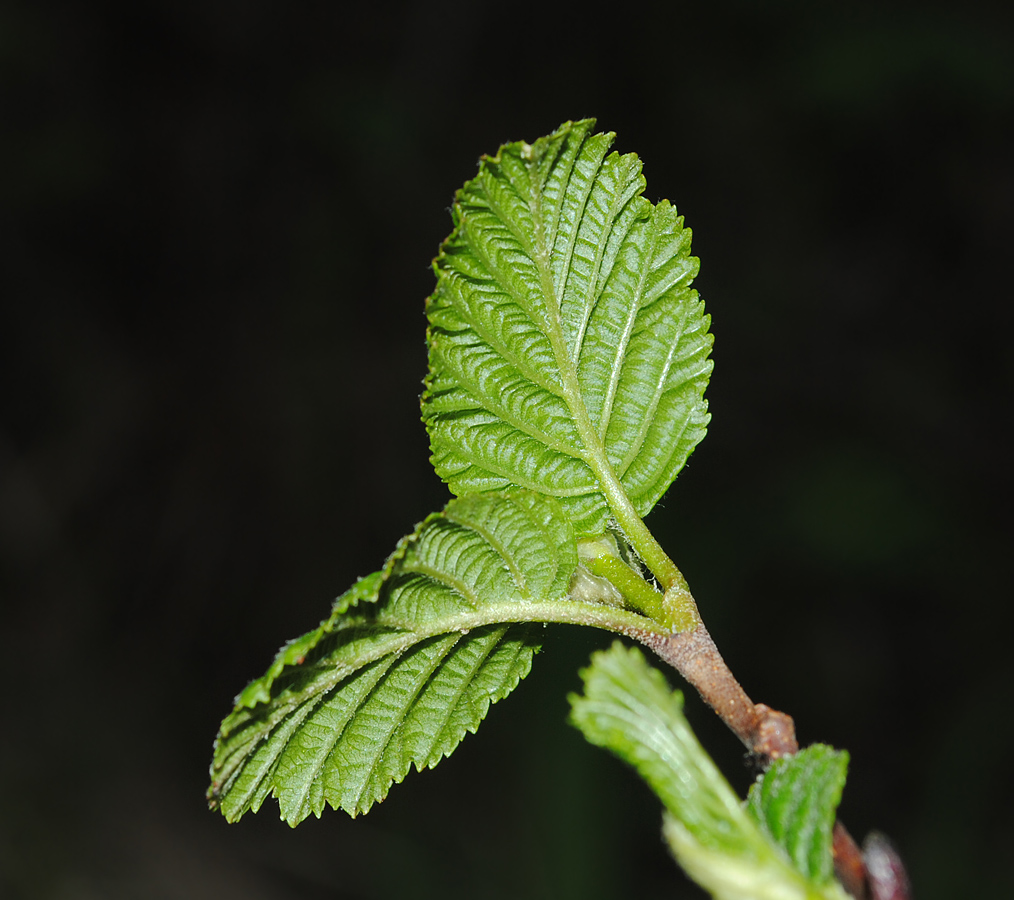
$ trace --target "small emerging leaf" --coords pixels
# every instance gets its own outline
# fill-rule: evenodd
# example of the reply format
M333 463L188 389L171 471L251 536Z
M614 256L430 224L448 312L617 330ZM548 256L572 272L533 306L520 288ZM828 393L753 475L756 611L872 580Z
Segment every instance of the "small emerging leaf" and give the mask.
M845 783L848 763L848 752L835 750L825 745L816 744L806 748L794 756L778 760L750 789L748 803L750 813L786 851L796 867L819 885L833 880L832 834L837 810Z
M654 206L642 196L645 186L638 157L608 152L614 135L591 133L595 120L567 123L533 144L509 143L481 163L478 175L456 194L453 231L434 263L439 283L428 302L430 369L421 410L431 438L434 466L456 495L527 488L558 498L581 537L605 531L611 498L624 493L643 517L667 489L704 433L709 418L703 394L711 371L709 319L690 284L699 266L690 253L690 232L667 200Z
M590 667L582 672L585 688L584 696L571 696L572 720L591 743L607 748L634 767L666 806L664 833L684 871L719 900L848 900L837 882L819 884L792 866L784 852L749 814L697 740L682 713L682 694L670 691L661 673L648 665L640 651L616 644L607 652L595 653Z
M430 516L413 535L403 540L383 572L368 576L336 602L333 614L317 630L283 647L267 674L241 693L235 710L223 723L213 759L211 798L232 821L249 809L256 811L270 793L278 798L282 817L294 825L312 812L319 816L326 803L355 815L384 798L391 784L402 780L413 764L419 770L434 766L483 720L491 703L507 695L528 672L538 644L525 624L535 606L550 600L563 604L578 558L572 529L555 504L528 492L507 497L489 496L453 500L443 513Z

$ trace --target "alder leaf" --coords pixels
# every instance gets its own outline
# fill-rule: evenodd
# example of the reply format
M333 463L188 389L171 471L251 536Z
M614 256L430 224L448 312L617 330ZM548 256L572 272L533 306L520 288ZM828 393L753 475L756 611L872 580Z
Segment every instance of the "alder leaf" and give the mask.
M528 491L509 494L473 496L452 501L442 513L431 515L398 548L382 571L366 577L336 601L332 614L318 629L284 646L264 677L250 684L237 698L235 711L223 721L212 762L209 800L232 822L248 810L257 811L270 794L278 798L282 818L294 825L311 813L320 815L326 803L356 815L385 797L392 783L401 781L413 765L419 770L433 766L452 751L467 732L474 732L492 704L508 694L529 671L542 629L532 630L528 622L573 622L633 633L648 621L630 612L567 597L578 560L574 530L556 502Z
M749 812L787 852L797 869L819 884L829 883L834 877L832 836L837 810L845 783L849 758L847 751L839 751L825 745L814 744L793 756L775 761L750 789L748 803Z
M819 883L792 865L786 853L750 815L695 737L682 712L682 693L670 690L661 672L648 665L640 651L616 643L609 651L594 653L590 667L582 672L584 695L571 695L572 721L591 743L609 749L637 770L666 807L664 832L678 861L688 874L719 900L848 900L838 882L824 880Z
M427 304L430 368L421 410L430 435L434 467L456 495L527 488L558 498L581 536L603 533L615 498L624 494L642 518L664 493L704 434L709 418L703 394L711 371L709 318L691 285L699 264L690 254L690 231L667 200L654 206L642 196L645 185L637 155L609 153L613 134L590 134L595 120L569 123L531 145L521 142L504 145L457 194L453 212L454 229L434 263L438 283Z

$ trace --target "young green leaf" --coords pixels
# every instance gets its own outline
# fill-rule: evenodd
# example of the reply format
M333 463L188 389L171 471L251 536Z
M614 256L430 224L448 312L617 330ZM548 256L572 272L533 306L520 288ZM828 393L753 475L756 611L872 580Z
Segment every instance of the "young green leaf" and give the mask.
M584 696L571 696L572 720L591 743L608 748L635 768L666 806L665 834L682 868L718 900L847 900L838 882L816 882L792 866L785 854L748 813L697 740L682 713L682 694L670 691L661 673L648 665L639 651L616 644L608 651L594 654L591 666L582 672L585 688Z
M222 724L212 764L210 800L232 822L249 809L256 811L270 793L278 798L282 817L292 825L329 804L355 815L385 797L392 783L402 781L412 765L419 769L434 766L483 720L491 703L507 695L528 672L538 644L525 623L554 621L588 624L631 633L650 624L644 617L619 609L566 598L578 561L573 529L556 502L525 491L509 495L473 496L452 501L442 513L430 516L415 533L402 541L383 571L366 577L337 601L331 616L318 629L284 646L266 675L243 690L232 713Z
M558 498L580 536L602 534L611 513L626 528L627 511L643 517L667 489L706 430L709 417L703 395L711 369L709 319L690 284L699 264L690 254L690 232L667 200L654 206L642 196L645 184L637 156L608 154L613 134L591 134L594 119L567 124L533 144L505 144L493 158L483 158L478 174L456 194L454 229L434 263L439 283L428 302L430 369L422 405L437 471L456 494L527 488Z
M786 851L798 870L818 884L829 883L834 877L833 857L831 852L832 836L837 810L845 783L848 763L848 753L816 743L793 756L777 760L771 767L750 789L747 808L753 816Z

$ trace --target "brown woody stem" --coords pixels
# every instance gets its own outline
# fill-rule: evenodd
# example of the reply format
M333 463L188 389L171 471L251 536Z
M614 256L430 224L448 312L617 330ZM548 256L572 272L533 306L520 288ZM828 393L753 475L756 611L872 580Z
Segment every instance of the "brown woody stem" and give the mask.
M642 642L673 667L696 689L702 698L718 715L765 767L774 760L798 751L792 717L762 704L754 704L730 671L704 624L700 622L695 629L667 635L649 633L642 636Z

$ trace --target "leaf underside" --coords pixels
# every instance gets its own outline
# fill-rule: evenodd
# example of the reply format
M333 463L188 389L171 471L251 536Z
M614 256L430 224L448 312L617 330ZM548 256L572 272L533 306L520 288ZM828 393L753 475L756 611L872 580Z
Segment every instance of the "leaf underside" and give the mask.
M335 602L330 616L316 630L283 646L266 674L241 692L216 741L209 799L231 822L276 796L283 819L293 825L329 805L354 815L367 811L411 770L435 766L527 674L538 646L529 625L534 622L574 622L637 636L666 626L592 590L569 592L578 564L577 540L603 535L613 514L621 526L651 511L705 433L709 418L703 394L711 371L709 319L691 284L699 263L690 254L690 233L670 203L649 204L637 156L609 153L613 135L592 133L593 120L565 124L547 139L504 145L456 195L453 230L434 263L438 286L427 302L430 369L421 406L437 470L458 497L402 541L381 571L365 577Z
M268 673L239 695L235 711L223 722L215 750L209 799L232 822L273 794L278 799L282 818L294 825L311 813L319 816L326 803L356 815L385 797L392 783L401 781L413 765L419 770L435 765L484 719L490 705L508 694L528 672L538 645L526 621L526 607L538 602L563 600L578 560L573 530L556 503L525 491L506 497L494 495L453 500L442 513L430 516L413 535L403 540L383 571L366 577L335 603L335 611L317 630L283 647Z
M608 153L614 135L591 133L594 119L567 124L534 144L505 144L495 157L482 159L478 175L456 194L454 229L434 263L438 284L428 301L430 365L422 406L437 471L456 495L527 488L558 498L580 536L603 533L609 513L602 480L617 481L642 517L661 497L704 434L709 417L703 394L711 369L709 319L690 284L699 264L690 254L690 232L667 200L654 206L642 196L645 184L637 156Z

